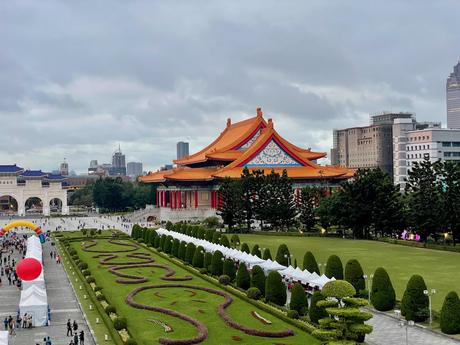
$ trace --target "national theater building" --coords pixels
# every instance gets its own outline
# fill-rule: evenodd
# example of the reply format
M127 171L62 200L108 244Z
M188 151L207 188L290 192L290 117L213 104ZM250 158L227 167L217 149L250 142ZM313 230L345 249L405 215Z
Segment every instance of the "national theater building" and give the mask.
M154 172L139 178L142 183L153 183L157 185L156 208L153 210L156 218L162 221L197 221L215 215L219 200L218 192L220 182L226 177L237 179L241 177L242 171L246 167L250 170L263 170L267 174L273 170L281 175L285 168L293 183L293 194L299 193L300 189L306 186L322 185L329 189L336 187L343 181L351 177L353 172L346 168L334 166L322 166L317 164L316 160L327 155L322 152L316 152L296 146L283 138L275 129L272 119L265 120L259 107L256 116L240 122L233 123L228 118L226 127L222 133L210 144L199 152L174 161L176 167L172 169Z

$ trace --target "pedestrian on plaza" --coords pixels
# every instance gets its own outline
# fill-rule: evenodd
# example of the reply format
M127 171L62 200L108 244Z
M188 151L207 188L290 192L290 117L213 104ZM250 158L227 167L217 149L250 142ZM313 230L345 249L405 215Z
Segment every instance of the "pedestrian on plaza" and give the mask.
M27 326L28 318L28 314L26 313L25 312L22 323L22 328L26 328Z
M77 333L78 329L78 325L75 319L73 322L73 329L74 333Z
M84 345L84 333L83 329L80 333L79 337L80 345Z
M67 324L67 336L72 336L72 327L70 319L68 319L66 326Z
M9 322L7 317L5 317L4 321L3 321L5 329L6 332L8 329Z
M73 339L72 339L69 344L70 345L75 345Z
M77 333L75 333L74 336L73 341L74 339L74 344L77 345L78 345L79 337Z

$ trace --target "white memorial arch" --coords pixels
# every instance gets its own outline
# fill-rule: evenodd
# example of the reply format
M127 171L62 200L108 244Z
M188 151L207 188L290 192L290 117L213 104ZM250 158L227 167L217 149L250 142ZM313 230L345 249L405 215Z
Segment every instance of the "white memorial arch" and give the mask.
M19 216L25 216L27 211L41 213L44 215L50 215L52 211L60 213L64 215L69 214L69 208L67 202L67 191L63 183L66 177L45 173L39 170L25 170L15 165L0 165L0 213L13 213L15 210Z

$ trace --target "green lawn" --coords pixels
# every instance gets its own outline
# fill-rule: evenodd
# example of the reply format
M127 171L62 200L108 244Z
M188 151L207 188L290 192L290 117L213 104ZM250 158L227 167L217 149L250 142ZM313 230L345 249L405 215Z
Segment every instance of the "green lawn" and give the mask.
M247 335L241 331L231 328L217 314L217 307L225 301L223 297L199 290L170 287L172 288L149 289L138 294L134 299L137 303L174 310L198 320L206 325L210 336L201 344L283 344L287 345L302 344L320 344L308 334L232 295L233 302L226 310L227 314L234 320L241 324L254 329L268 331L280 331L288 329L294 329L294 336L279 338L270 338ZM157 344L159 338L181 339L193 337L197 334L196 328L186 321L158 312L136 309L125 303L126 296L135 289L141 286L178 284L190 286L197 286L218 289L216 286L196 276L190 281L167 282L160 279L165 273L164 269L156 267L145 267L121 269L120 273L147 277L150 281L140 284L120 284L116 282L117 277L108 271L107 265L101 265L98 258L92 258L98 254L82 251L82 242L72 242L71 246L76 249L81 260L89 264L89 269L109 302L115 306L119 315L127 317L129 330L140 345ZM155 259L155 264L165 264L176 271L174 277L184 277L191 273L141 246L135 253L146 253ZM106 240L98 240L98 244L90 249L109 253L114 250L119 250L122 246L110 243ZM137 262L144 260L126 257L130 253L116 253L118 257L109 262L114 265L128 261ZM162 327L151 322L152 319L160 320L173 328L173 332L167 334ZM265 325L251 315L251 311L255 311L273 323L270 325ZM124 243L133 243L128 240Z
M397 293L397 298L401 299L410 276L417 273L423 276L429 289L435 288L437 293L433 298L433 305L434 309L440 310L445 296L450 291L454 290L460 293L460 253L409 247L373 241L355 240L348 240L333 238L253 235L239 235L241 241L249 244L251 249L254 244L258 244L262 248L269 248L274 259L278 246L283 243L287 245L301 267L303 260L303 256L306 251L312 251L319 263L326 263L329 256L335 254L341 258L344 266L349 259L356 258L361 264L366 275L374 272L376 268L382 266L387 270ZM320 269L324 273L324 268Z

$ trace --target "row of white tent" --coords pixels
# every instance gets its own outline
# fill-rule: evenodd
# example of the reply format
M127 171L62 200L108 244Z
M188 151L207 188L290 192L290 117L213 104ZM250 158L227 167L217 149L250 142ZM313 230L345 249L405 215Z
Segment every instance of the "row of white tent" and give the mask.
M33 258L39 261L42 265L42 271L39 277L31 281L23 281L23 288L21 292L19 307L20 317L24 317L25 314L32 315L32 322L33 326L46 326L48 323L48 308L47 295L44 276L43 261L43 255L42 246L38 237L36 236L30 236L27 240L26 258Z
M306 270L302 270L291 266L287 267L269 259L268 260L264 260L255 255L249 254L233 248L228 248L219 244L216 244L202 239L198 239L184 234L171 231L161 228L156 230L159 235L171 236L176 239L190 243L203 247L204 251L213 253L220 250L225 258L229 258L237 262L243 262L250 268L256 265L261 267L267 275L270 271L278 271L284 278L295 282L299 281L303 283L320 289L328 282L336 279L334 278L330 279L324 275L319 275L315 272L311 273Z

